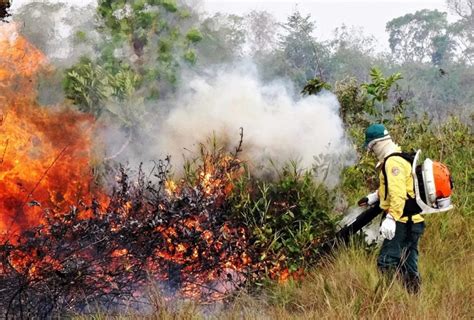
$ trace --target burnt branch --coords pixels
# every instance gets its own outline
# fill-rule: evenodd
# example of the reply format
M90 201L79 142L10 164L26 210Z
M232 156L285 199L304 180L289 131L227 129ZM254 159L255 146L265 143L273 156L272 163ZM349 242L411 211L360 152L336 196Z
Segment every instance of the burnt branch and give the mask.
M0 0L0 22L3 21L4 21L10 16L9 9L11 5L9 0Z
M249 266L251 260L248 243L249 233L240 220L229 215L227 197L242 165L235 157L228 157L221 153L205 153L202 165L196 168L197 179L193 185L184 180L172 183L169 177L170 170L169 159L156 162L153 175L145 175L141 168L135 174L123 167L119 169L116 187L104 209L97 201L88 206L82 203L61 214L45 209L44 224L25 231L15 239L6 240L0 248L0 311L5 317L46 319L55 314L64 314L68 312L88 312L91 305L119 310L128 301L140 301L147 285L156 282L169 296L181 296L203 301L223 299L244 283L248 273L253 273Z

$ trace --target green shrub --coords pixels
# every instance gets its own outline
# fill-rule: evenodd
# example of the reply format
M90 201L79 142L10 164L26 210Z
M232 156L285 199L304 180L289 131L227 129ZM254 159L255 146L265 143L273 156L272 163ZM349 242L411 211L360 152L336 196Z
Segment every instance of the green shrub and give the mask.
M318 259L318 245L334 233L336 222L331 216L334 202L334 198L325 186L316 182L312 171L299 171L296 163L291 163L278 170L278 178L273 181L266 181L252 177L248 174L239 182L237 190L232 197L232 208L242 216L251 232L254 248L259 254L262 265L271 277L284 276L285 272L302 271Z
M191 28L186 35L186 38L190 41L194 43L201 41L203 37L201 32L197 29L195 28Z

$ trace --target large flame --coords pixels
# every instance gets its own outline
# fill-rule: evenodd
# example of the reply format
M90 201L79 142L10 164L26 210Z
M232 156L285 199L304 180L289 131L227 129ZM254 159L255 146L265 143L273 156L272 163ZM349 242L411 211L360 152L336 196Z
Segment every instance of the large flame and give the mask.
M0 30L0 237L13 235L26 228L40 224L42 220L42 212L46 209L57 212L79 201L78 199L89 200L93 181L90 171L91 129L94 123L91 117L61 107L47 108L40 106L36 103L36 76L40 69L47 67L45 56L18 34L16 26L12 24L1 24Z

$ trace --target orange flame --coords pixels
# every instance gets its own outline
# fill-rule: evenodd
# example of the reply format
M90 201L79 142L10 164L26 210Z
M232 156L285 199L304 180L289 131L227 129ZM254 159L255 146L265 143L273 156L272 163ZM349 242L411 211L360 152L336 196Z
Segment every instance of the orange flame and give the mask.
M36 102L36 76L41 68L47 67L45 56L25 39L19 35L14 24L4 25L0 26L0 206L0 237L16 234L25 228L35 226L43 222L43 210L47 208L52 212L58 212L79 201L79 199L89 201L93 181L90 168L93 118L61 107L47 108L39 106Z

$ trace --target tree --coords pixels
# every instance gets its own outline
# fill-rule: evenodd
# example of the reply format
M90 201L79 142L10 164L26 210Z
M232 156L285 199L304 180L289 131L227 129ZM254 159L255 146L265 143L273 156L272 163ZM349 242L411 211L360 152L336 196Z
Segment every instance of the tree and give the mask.
M257 11L253 10L246 17L247 41L251 55L255 56L269 53L277 48L277 37L279 26L274 17L266 11Z
M362 86L365 90L367 95L368 100L367 105L367 112L372 115L381 116L383 121L386 110L386 104L389 98L389 94L392 87L399 80L403 78L401 73L397 73L393 74L388 77L385 77L380 69L376 67L373 67L370 72L371 80L373 80L369 83L362 84Z
M9 16L9 12L8 11L11 5L9 0L1 0L0 3L0 22L2 21Z
M279 47L284 64L284 74L294 81L296 86L300 88L304 86L309 79L318 78L324 81L324 76L321 61L325 52L322 46L316 42L312 35L315 28L315 24L311 19L311 14L303 17L299 11L295 11L292 15L289 16L286 23L282 26L286 33L280 34Z
M458 53L461 61L468 63L472 65L474 62L474 0L447 0L448 6L453 13L457 15L460 19L450 25L449 31L454 41L457 53Z
M367 36L364 35L365 33L363 29L354 27L350 28L343 24L334 30L334 38L329 45L334 49L351 49L360 52L364 54L369 55L375 50L376 45L374 36L369 35Z
M365 81L368 77L368 71L371 66L375 64L376 40L373 36L366 36L363 28L350 28L343 25L334 30L334 38L328 44L331 51L331 55L328 66L330 73L331 80L336 81L345 78L349 75L354 77L360 81Z
M101 63L113 73L118 72L123 66L130 67L145 80L141 84L147 86L149 97L156 97L160 94L166 94L169 89L166 84L174 85L177 81L177 73L182 59L193 64L196 60L196 55L192 48L195 43L200 41L202 37L199 31L186 23L190 15L186 7L179 7L175 0L137 0L127 1L99 0L97 10L100 21L100 27L107 39L101 52Z
M93 20L94 16L94 8L91 6L80 8L68 4L63 2L34 2L22 5L13 16L13 20L21 27L21 34L45 54L48 56L49 61L56 65L68 64L79 59L80 55L92 53L92 49L87 50L83 45L86 41L86 36L92 39L96 36L93 32L94 24ZM76 33L77 30L81 30L81 34ZM80 34L85 37L79 39Z
M447 4L449 9L455 13L460 17L464 19L473 20L474 18L473 14L474 12L474 0L447 0Z
M436 65L440 65L445 61L449 61L452 48L452 42L449 37L448 30L447 14L436 10L429 10L425 9L411 14L407 14L401 17L395 18L387 23L386 29L389 34L389 42L391 50L397 60L404 62L431 62Z
M213 16L205 19L200 25L200 29L202 33L202 40L197 46L198 53L201 58L200 65L218 64L232 61L243 56L243 50L245 42L245 37L244 18L238 15L217 13Z
M172 93L178 80L178 72L183 61L193 64L197 58L192 46L203 38L200 31L188 24L189 13L186 7L179 7L174 0L143 0L123 1L99 0L97 9L98 21L97 29L103 36L96 45L98 49L98 58L86 58L67 70L64 86L67 96L82 110L98 116L106 112L115 116L129 127L130 120L138 117L133 115L133 109L141 109L138 105L143 97L150 99ZM111 109L107 107L111 98L115 102L114 106L121 105L123 110ZM134 106L130 105L131 101L135 101Z

